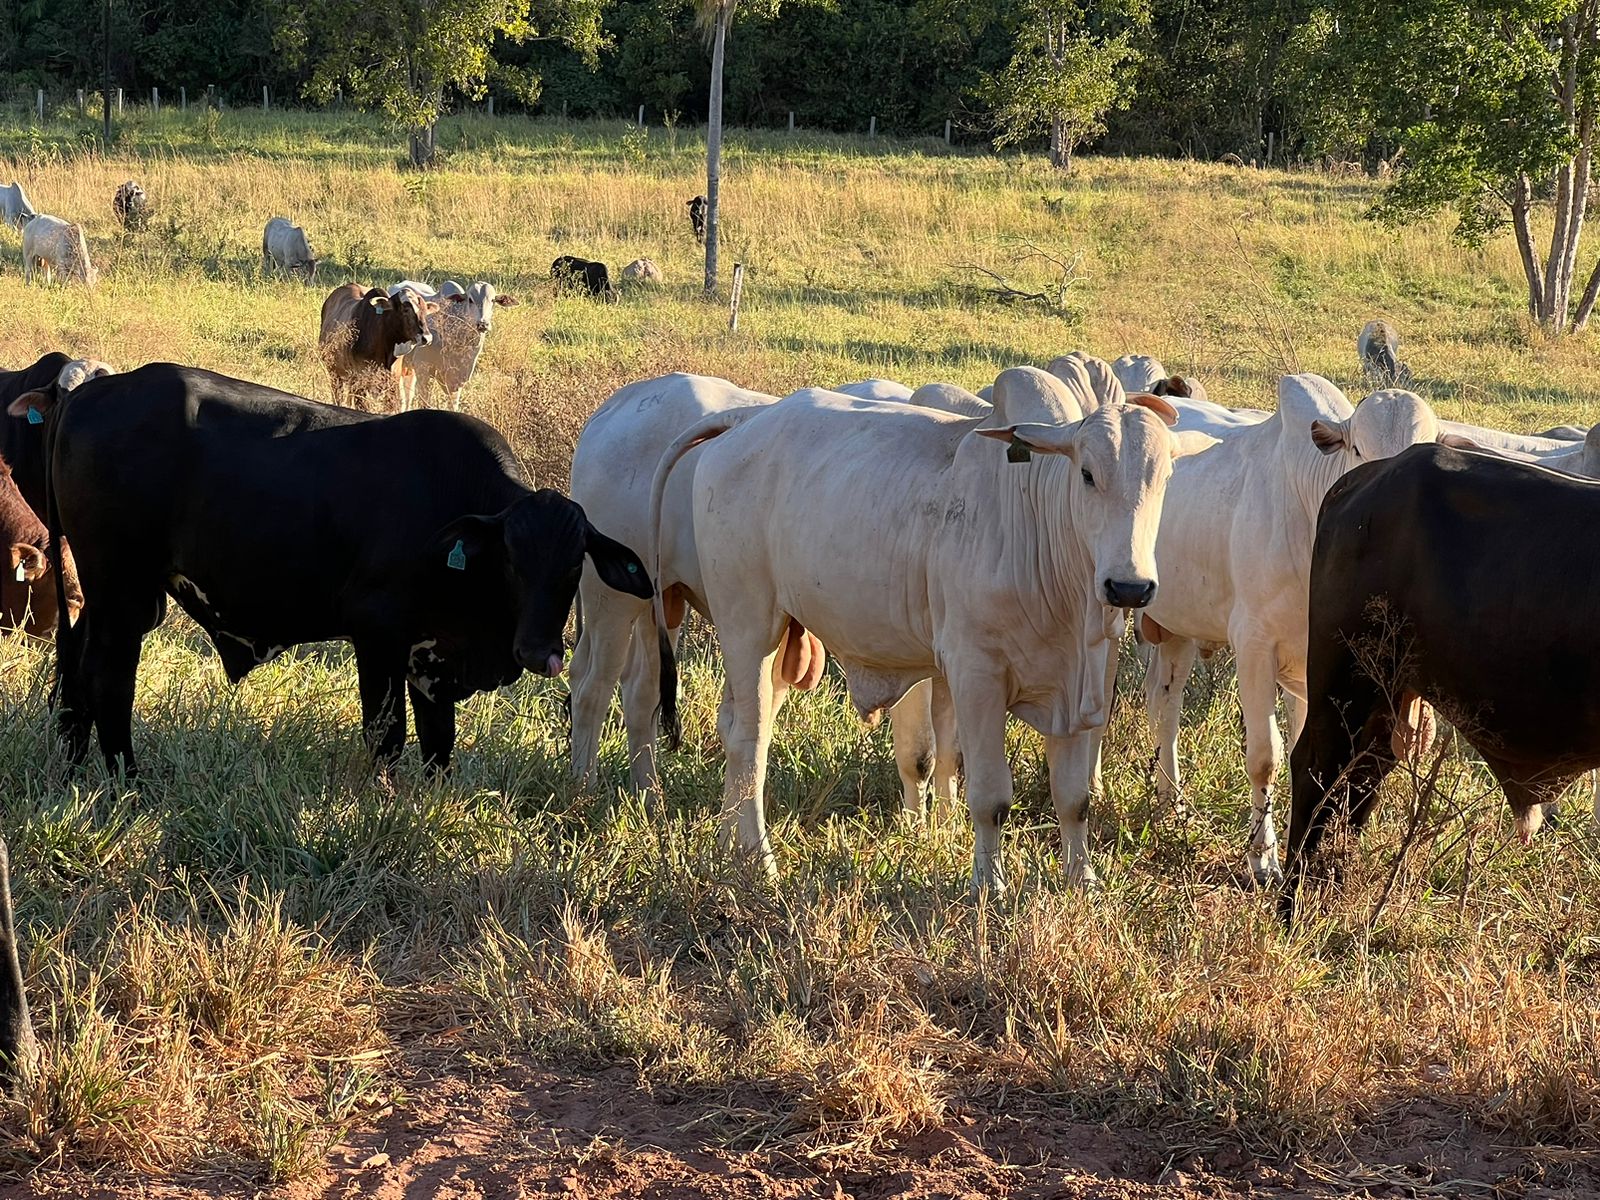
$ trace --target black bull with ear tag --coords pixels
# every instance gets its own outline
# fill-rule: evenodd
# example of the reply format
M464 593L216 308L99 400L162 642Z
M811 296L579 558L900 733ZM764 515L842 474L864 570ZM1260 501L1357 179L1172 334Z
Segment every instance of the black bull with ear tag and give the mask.
M58 641L62 727L73 761L82 761L92 725L109 764L132 772L131 713L142 638L163 619L170 596L207 632L233 682L294 644L347 639L354 646L366 737L380 760L398 755L406 736L405 693L409 692L425 764L446 767L455 741L455 703L512 681L525 669L553 675L562 667L564 629L586 554L606 584L646 599L653 590L635 553L592 528L579 505L553 490L531 491L507 442L489 425L465 415L430 410L379 418L196 369L153 363L128 373L93 380L65 396L37 390L15 400L46 415L50 526L66 534L78 559L85 613Z

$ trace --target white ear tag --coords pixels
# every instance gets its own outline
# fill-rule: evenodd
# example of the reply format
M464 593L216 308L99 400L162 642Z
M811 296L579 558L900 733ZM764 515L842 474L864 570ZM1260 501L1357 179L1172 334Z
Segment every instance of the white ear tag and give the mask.
M16 568L15 576L16 582L26 582L26 569L24 563L19 562Z

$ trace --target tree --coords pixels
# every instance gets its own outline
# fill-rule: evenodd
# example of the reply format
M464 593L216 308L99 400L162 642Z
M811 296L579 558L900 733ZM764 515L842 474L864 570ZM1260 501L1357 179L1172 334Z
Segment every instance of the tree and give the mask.
M1600 263L1596 263L1574 307L1573 288L1591 185L1600 61L1600 0L1426 0L1417 4L1369 5L1339 0L1323 44L1325 78L1362 96L1375 134L1395 140L1403 151L1400 170L1373 212L1382 219L1401 222L1453 208L1457 237L1474 246L1509 225L1514 235L1527 287L1529 315L1551 334L1584 329L1600 292ZM1535 215L1549 203L1552 230L1545 254L1536 241Z
M1104 118L1112 109L1128 105L1133 95L1131 68L1138 56L1134 36L1150 22L1146 0L1122 0L1108 4L1081 3L1077 0L1023 0L1014 54L1006 68L983 90L994 109L997 149L1048 131L1050 162L1058 168L1069 170L1074 149L1105 130Z
M356 104L382 109L407 129L412 164L423 168L433 161L435 125L445 106L448 88L474 99L482 97L492 69L498 81L530 103L538 96L538 76L496 67L491 52L497 37L513 41L560 40L576 48L592 68L604 43L600 17L605 0L541 0L541 21L536 21L528 0L278 0L281 10L275 38L292 62L310 61L313 70L303 93L326 104L342 87Z
M705 237L706 252L704 288L708 296L716 292L718 280L718 263L723 84L726 39L738 0L694 0L697 24L706 34L711 46L711 74L708 108L707 147L707 207Z

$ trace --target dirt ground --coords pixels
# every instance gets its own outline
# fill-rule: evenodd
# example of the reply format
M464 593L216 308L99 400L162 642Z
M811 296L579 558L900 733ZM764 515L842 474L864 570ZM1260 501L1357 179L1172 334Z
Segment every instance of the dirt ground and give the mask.
M803 1200L986 1200L991 1197L1084 1200L1373 1196L1528 1198L1600 1193L1600 1156L1589 1151L1504 1145L1439 1111L1399 1113L1346 1145L1335 1161L1262 1161L1220 1135L1210 1146L1172 1146L1167 1130L1070 1119L1042 1097L1014 1094L984 1107L954 1103L944 1125L875 1152L817 1150L814 1140L737 1149L739 1116L773 1101L755 1092L694 1099L645 1090L625 1067L587 1074L521 1067L478 1073L458 1057L428 1057L409 1065L402 1098L334 1147L321 1169L291 1185L274 1189L246 1172L217 1171L162 1179L42 1173L0 1185L0 1199L67 1196L113 1200L274 1196L289 1200L512 1200L545 1195L590 1200Z

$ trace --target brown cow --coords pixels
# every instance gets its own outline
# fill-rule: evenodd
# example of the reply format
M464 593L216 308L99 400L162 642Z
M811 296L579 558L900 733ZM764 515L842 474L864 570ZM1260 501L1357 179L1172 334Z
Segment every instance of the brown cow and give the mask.
M22 629L30 635L42 637L52 634L58 622L57 580L47 555L49 540L47 529L23 498L8 468L0 461L0 543L8 547L0 578L0 629ZM63 543L62 551L69 620L75 620L84 603L70 552Z
M334 404L345 404L347 398L364 411L369 397L376 398L381 406L393 412L408 407L415 381L405 357L412 349L432 341L426 318L438 308L410 288L401 288L392 298L381 288L364 289L353 283L336 288L323 303L319 345L331 379Z

